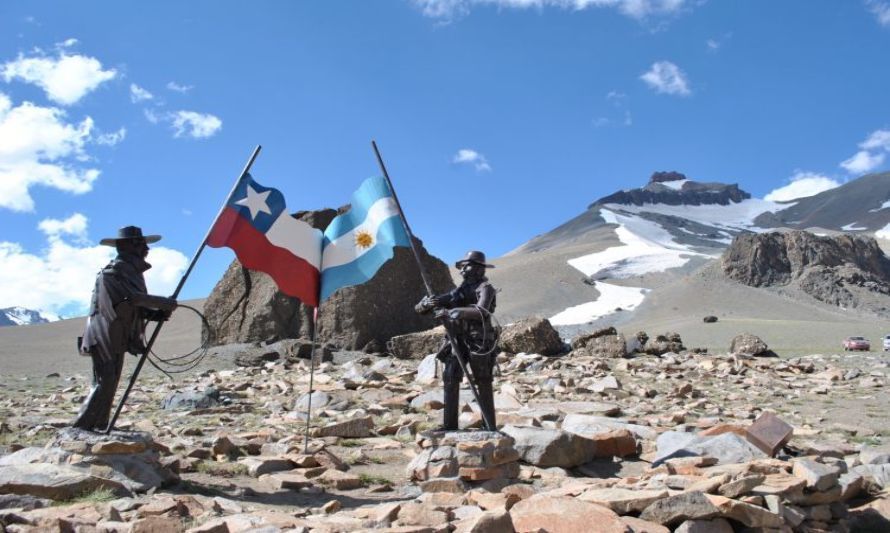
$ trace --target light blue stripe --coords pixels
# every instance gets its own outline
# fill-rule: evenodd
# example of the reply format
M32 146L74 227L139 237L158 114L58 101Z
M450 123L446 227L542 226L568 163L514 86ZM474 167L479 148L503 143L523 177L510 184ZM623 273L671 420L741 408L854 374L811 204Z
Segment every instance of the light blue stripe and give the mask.
M349 263L326 269L321 274L321 294L320 301L324 300L341 287L358 285L370 281L382 265L394 255L393 246L409 246L409 241L398 216L394 216L382 222L378 229L375 246L354 261Z
M383 177L373 177L364 181L357 191L351 196L351 207L349 211L336 217L329 225L325 231L325 245L343 234L347 233L360 224L367 218L368 210L378 199L393 195Z

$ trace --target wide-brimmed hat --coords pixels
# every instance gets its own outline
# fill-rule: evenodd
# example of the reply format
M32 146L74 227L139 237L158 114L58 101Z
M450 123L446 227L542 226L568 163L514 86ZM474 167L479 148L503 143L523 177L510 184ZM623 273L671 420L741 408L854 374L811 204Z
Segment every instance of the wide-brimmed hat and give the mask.
M141 227L131 226L127 226L119 229L118 232L118 236L113 238L105 238L100 241L100 245L112 246L116 246L119 241L142 239L148 244L156 242L161 239L161 235L143 235Z
M458 268L468 263L472 263L488 268L495 268L494 265L486 264L486 258L484 253L480 251L470 251L466 254L465 258L460 260L455 263L455 267Z

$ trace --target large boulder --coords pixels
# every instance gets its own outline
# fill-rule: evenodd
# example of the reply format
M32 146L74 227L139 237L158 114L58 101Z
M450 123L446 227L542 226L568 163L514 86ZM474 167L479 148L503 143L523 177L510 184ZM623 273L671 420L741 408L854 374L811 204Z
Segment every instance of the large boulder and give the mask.
M744 333L736 336L731 340L730 353L735 354L740 354L754 356L761 356L776 355L770 351L767 344L757 336L748 333Z
M522 460L534 466L571 468L593 460L596 454L596 442L562 430L525 426L506 425L501 431L516 440L514 446L520 454Z
M563 343L558 333L547 319L533 317L521 320L504 327L499 340L499 345L502 350L513 353L535 353L543 355L554 355L563 352Z
M608 327L586 334L580 335L572 340L571 346L575 355L586 355L596 357L616 358L625 357L628 353L627 346L627 342L624 335L618 333L614 327Z
M648 338L643 347L642 351L648 354L659 356L669 352L678 353L686 350L682 343L682 339L678 333L666 333L662 335L658 335L654 338Z
M393 336L432 328L435 324L431 315L416 315L413 307L426 292L412 251L406 247L395 247L393 258L385 263L368 283L339 289L320 306L317 325L319 342L327 342L344 349L362 349L371 342L384 344ZM282 294L272 279L266 274L245 269L235 259L206 300L203 310L207 320L203 333L212 345L265 341L269 342L291 338L311 338L313 308L302 304L298 299ZM436 293L446 292L454 287L447 264L428 254L419 240L415 239L421 259L429 275L430 284ZM298 213L293 216L323 230L337 214L347 211L342 208Z
M444 339L445 334L445 330L443 326L438 326L432 329L413 333L409 333L392 337L387 345L388 351L393 355L400 358L422 358L439 350Z

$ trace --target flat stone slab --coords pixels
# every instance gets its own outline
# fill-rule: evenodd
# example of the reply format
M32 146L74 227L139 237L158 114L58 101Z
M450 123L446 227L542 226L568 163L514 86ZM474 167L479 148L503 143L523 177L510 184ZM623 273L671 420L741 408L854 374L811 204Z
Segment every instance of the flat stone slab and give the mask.
M619 429L626 429L642 440L655 440L658 435L657 431L653 428L636 424L632 424L622 420L603 416L599 416L580 414L568 414L565 418L562 425L562 429L566 431L590 438L594 437L595 435Z
M636 490L617 488L605 488L603 489L590 489L581 494L578 499L595 503L605 506L617 513L623 515L641 511L656 501L669 496L669 492L665 490Z
M653 466L657 466L669 459L683 457L704 456L716 458L719 464L730 464L743 463L766 457L765 453L743 438L733 433L725 433L711 437L704 437L690 433L667 431L657 437L657 456L653 461Z
M91 475L90 470L66 465L44 464L20 464L0 466L0 494L13 494L30 495L40 498L46 498L54 500L68 500L86 493L92 492L101 488L108 489L118 496L128 496L132 494L124 485L115 481Z

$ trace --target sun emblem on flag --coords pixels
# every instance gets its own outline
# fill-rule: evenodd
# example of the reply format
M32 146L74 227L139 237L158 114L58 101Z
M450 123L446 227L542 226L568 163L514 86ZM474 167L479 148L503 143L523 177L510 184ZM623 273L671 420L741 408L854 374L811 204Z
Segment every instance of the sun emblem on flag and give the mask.
M355 243L359 248L366 249L373 245L374 241L372 235L368 232L364 230L359 230L355 235Z

